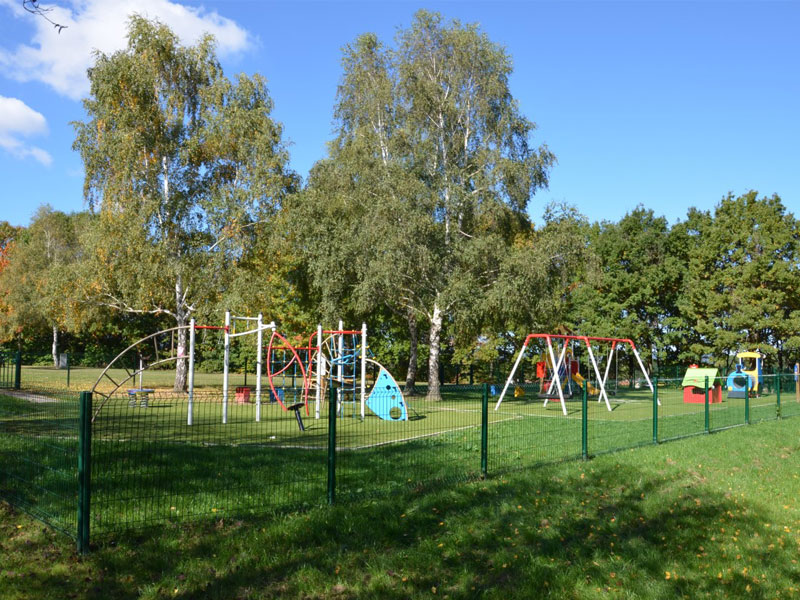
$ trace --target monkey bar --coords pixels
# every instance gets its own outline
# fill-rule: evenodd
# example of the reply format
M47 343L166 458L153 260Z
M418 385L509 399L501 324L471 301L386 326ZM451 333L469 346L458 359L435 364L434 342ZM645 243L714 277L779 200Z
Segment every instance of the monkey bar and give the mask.
M553 377L548 391L548 395L552 393L553 386L555 385L563 414L567 415L565 400L559 372L565 360L567 345L572 341L576 340L585 343L590 361L596 376L599 393L598 401L604 401L608 410L612 410L605 387L608 378L610 365L615 352L620 344L625 344L629 345L652 393L653 386L651 381L633 341L626 338L618 338L555 334L530 334L526 337L521 349L518 354L513 367L495 407L498 410L513 379L531 340L538 339L545 339L550 362L553 367ZM610 343L611 347L604 374L601 375L600 370L592 349L592 342ZM557 360L553 347L553 340L563 340L563 347L560 352ZM544 403L545 407L549 399L546 398Z

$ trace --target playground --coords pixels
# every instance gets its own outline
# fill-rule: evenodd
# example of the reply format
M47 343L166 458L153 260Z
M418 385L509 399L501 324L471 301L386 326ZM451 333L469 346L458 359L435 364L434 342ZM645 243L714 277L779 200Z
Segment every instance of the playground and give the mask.
M77 537L79 544L105 539L121 531L188 521L205 516L260 515L331 503L397 494L450 481L468 481L538 465L588 457L800 414L791 376L765 375L760 363L738 367L733 376L691 366L682 380L650 378L632 340L544 334L528 335L507 373L493 382L474 385L442 384L438 397L429 395L426 385L417 383L414 395L405 395L392 375L371 355L366 325L348 330L343 324L290 338L262 318L227 316L223 326L189 325L185 330L188 346L173 343L176 330L161 331L132 344L105 368L77 370L73 384L92 391L83 393L36 383L37 368L18 369L25 385L12 385L0 395L1 452L29 457L5 466L4 481L14 481L11 500L59 530ZM212 330L225 349L222 374L200 374L194 370L195 333ZM258 361L250 379L229 369L229 353L235 344L253 344ZM91 490L91 511L75 510L75 464L91 464L90 476L78 474L81 490ZM174 365L184 362L189 382L185 392L169 390ZM153 349L150 362L144 361L142 348ZM634 367L622 373L619 356Z

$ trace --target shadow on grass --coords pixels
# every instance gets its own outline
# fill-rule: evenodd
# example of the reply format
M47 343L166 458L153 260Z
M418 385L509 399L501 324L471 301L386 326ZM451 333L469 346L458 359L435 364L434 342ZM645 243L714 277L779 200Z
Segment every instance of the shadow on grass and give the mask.
M697 474L670 469L655 472L606 461L585 471L577 465L540 469L536 473L456 486L446 490L403 494L387 499L304 512L270 520L219 521L187 527L171 526L160 534L119 537L116 547L100 547L92 559L101 571L117 575L88 590L87 598L132 598L124 578L152 582L166 597L241 598L301 597L306 598L409 598L438 594L452 598L487 597L538 597L548 592L557 597L588 597L622 590L630 597L723 596L770 597L796 582L797 572L783 534L763 522L761 506L717 491L697 480ZM761 577L764 565L769 565L769 581Z

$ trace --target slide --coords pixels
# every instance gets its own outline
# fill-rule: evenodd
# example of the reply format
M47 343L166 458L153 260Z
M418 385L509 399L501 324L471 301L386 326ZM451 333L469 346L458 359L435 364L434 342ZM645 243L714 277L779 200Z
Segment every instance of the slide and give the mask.
M572 373L572 380L578 384L582 389L584 381L585 381L583 377L580 373ZM599 395L599 389L594 386L590 383L588 385L588 393L591 395Z

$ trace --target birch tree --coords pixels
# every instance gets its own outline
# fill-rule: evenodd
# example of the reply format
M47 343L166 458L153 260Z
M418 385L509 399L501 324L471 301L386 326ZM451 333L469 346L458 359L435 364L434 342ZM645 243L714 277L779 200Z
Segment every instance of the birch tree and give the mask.
M428 396L433 399L440 398L439 364L444 324L488 290L497 274L492 257L500 256L519 230L528 226L527 207L536 190L546 185L554 157L546 147L531 144L535 125L521 114L509 88L511 58L474 25L462 25L458 20L445 24L439 14L419 11L411 27L398 33L395 49L384 48L374 35L367 34L345 49L344 70L336 105L337 137L331 145L330 157L312 174L308 203L319 206L338 196L340 232L354 215L362 225L354 238L363 254L353 263L365 268L352 271L357 281L350 293L365 293L387 299L409 315L409 325L419 322L428 324ZM317 273L324 282L330 271Z
M17 332L28 336L37 331L49 331L51 342L51 356L55 367L59 366L60 334L68 330L73 331L79 328L83 313L74 293L82 250L79 233L90 221L86 213L66 214L44 205L37 210L29 227L15 231L13 244L9 240L4 244L6 252L0 252L0 287L3 291L0 297L0 330L9 338Z
M214 38L206 35L195 46L184 46L166 25L137 16L130 19L127 48L110 55L98 52L89 74L91 93L84 103L87 120L74 123L77 137L73 147L81 153L85 168L84 192L90 209L100 214L93 239L93 281L88 287L91 301L128 313L166 316L177 326L186 326L192 314L224 289L226 275L258 228L269 220L297 180L287 168L288 155L282 140L282 127L271 119L272 103L262 77L241 75L233 82L226 78L216 57ZM186 363L179 360L176 367L175 390L185 389ZM187 332L182 328L177 335L177 353L186 356Z

